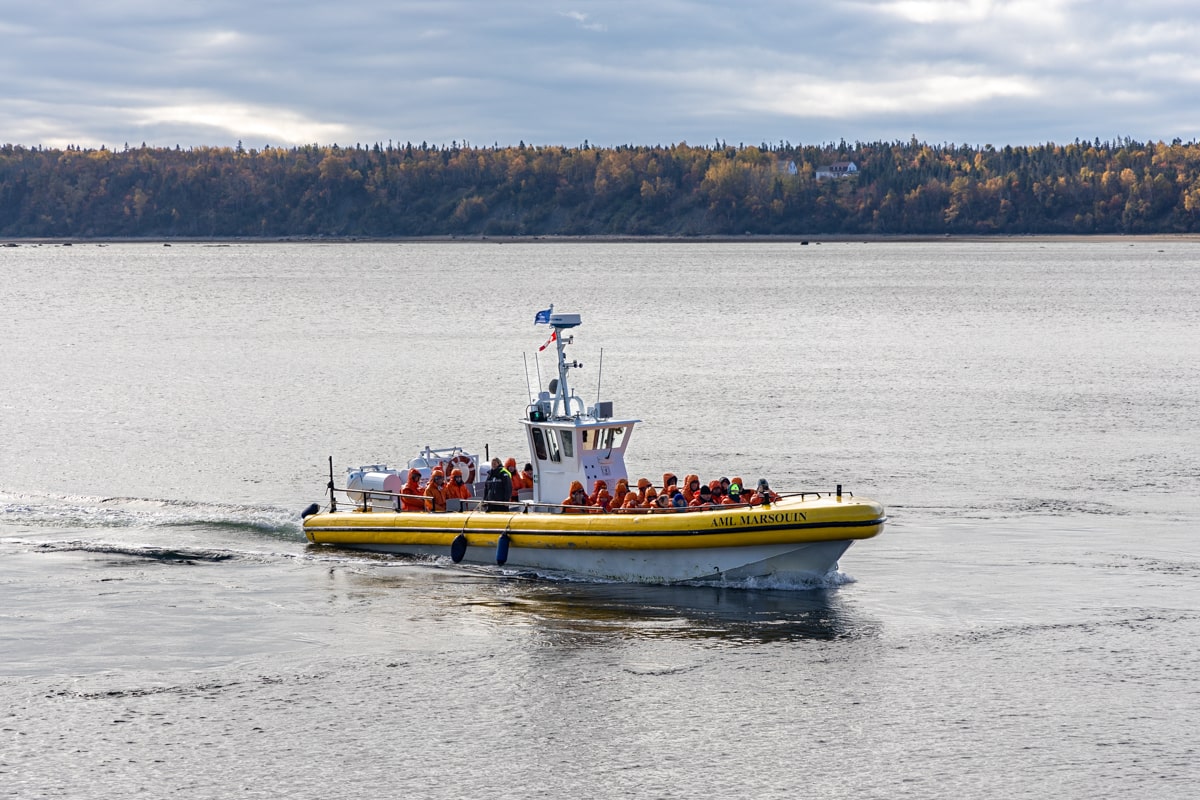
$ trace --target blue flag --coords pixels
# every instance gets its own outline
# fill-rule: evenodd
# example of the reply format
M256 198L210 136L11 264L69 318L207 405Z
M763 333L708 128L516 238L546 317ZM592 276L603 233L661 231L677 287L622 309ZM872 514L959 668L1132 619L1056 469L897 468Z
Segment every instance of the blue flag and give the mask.
M553 305L550 308L537 312L534 323L535 325L540 324L549 324Z

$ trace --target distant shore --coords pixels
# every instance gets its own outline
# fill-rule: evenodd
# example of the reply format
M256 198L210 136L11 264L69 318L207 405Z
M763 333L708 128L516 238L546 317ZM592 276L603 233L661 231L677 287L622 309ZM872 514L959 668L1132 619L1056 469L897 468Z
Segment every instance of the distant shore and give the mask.
M813 245L843 243L892 243L1033 241L1042 242L1123 241L1200 241L1200 234L1163 234L1014 234L972 235L950 234L817 234L809 236L783 235L699 235L695 236L563 235L503 236L464 236L460 235L397 237L321 236L263 237L64 237L0 238L0 247L43 245L102 244L229 244L320 243L330 244L369 243L382 244L463 243L792 243Z

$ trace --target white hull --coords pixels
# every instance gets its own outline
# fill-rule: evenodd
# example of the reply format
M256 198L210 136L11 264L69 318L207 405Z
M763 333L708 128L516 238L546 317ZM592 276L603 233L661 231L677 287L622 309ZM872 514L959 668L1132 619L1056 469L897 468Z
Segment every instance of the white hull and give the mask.
M821 579L837 568L838 561L851 544L851 539L734 547L657 550L601 550L524 548L510 547L505 567L572 575L595 579L639 583L716 582L770 579L786 583L807 582ZM414 544L386 545L375 543L360 549L436 557L449 557L447 547ZM496 552L492 547L467 547L463 564L496 565Z

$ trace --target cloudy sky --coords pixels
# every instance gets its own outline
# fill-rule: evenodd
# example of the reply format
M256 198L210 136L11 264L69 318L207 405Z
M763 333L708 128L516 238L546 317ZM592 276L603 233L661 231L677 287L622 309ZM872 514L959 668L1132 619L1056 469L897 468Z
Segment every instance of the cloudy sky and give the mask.
M996 145L1120 138L1191 141L1200 135L1200 2L1168 0L791 0L595 0L324 0L0 0L0 143L53 146L219 145L364 144L379 142L582 144L759 143L909 139Z

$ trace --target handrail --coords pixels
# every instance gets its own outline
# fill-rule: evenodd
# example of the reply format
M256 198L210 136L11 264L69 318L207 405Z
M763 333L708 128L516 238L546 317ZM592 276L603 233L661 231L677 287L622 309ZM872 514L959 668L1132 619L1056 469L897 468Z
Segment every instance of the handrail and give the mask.
M804 496L816 496L814 497L828 496L832 497L839 496L854 496L853 492L847 491L797 491L795 492L776 492L781 498L786 497L799 497L803 500Z
M431 499L429 495L422 494L400 493L376 489L337 487L330 485L331 492L340 492L349 496L357 492L362 495L361 502L357 502L356 506L361 505L362 511L367 511L371 500L378 498L394 498L419 500L423 502ZM468 498L447 498L447 500L457 500L464 505L464 510L479 510L483 504L503 505L508 506L511 511L514 506L527 505L526 501L494 501L476 497ZM535 505L554 505L539 503Z
M498 501L472 497L468 498L448 498L462 503L464 507L455 514L467 511L481 511L484 505L502 505L510 512L528 513L532 507L546 507L563 509L563 513L597 513L598 506L557 503L527 500L519 501ZM760 507L769 503L752 503L747 501L736 503L716 503L707 508L687 506L680 508L675 507L639 506L637 510L609 509L599 513L690 513L695 511ZM340 492L349 496L353 493L359 493L363 496L359 504L364 512L369 510L371 500L378 498L414 499L424 502L430 499L429 495L391 492L382 490L358 488L354 489L337 487L330 481L329 489L331 493ZM799 497L802 501L808 496L819 498L823 496L854 496L853 492L845 491L838 492L800 491L796 492L775 492L780 498ZM568 507L572 509L583 509L579 512L565 512ZM331 507L331 511L337 511L335 502ZM423 513L450 513L450 512L427 512Z

